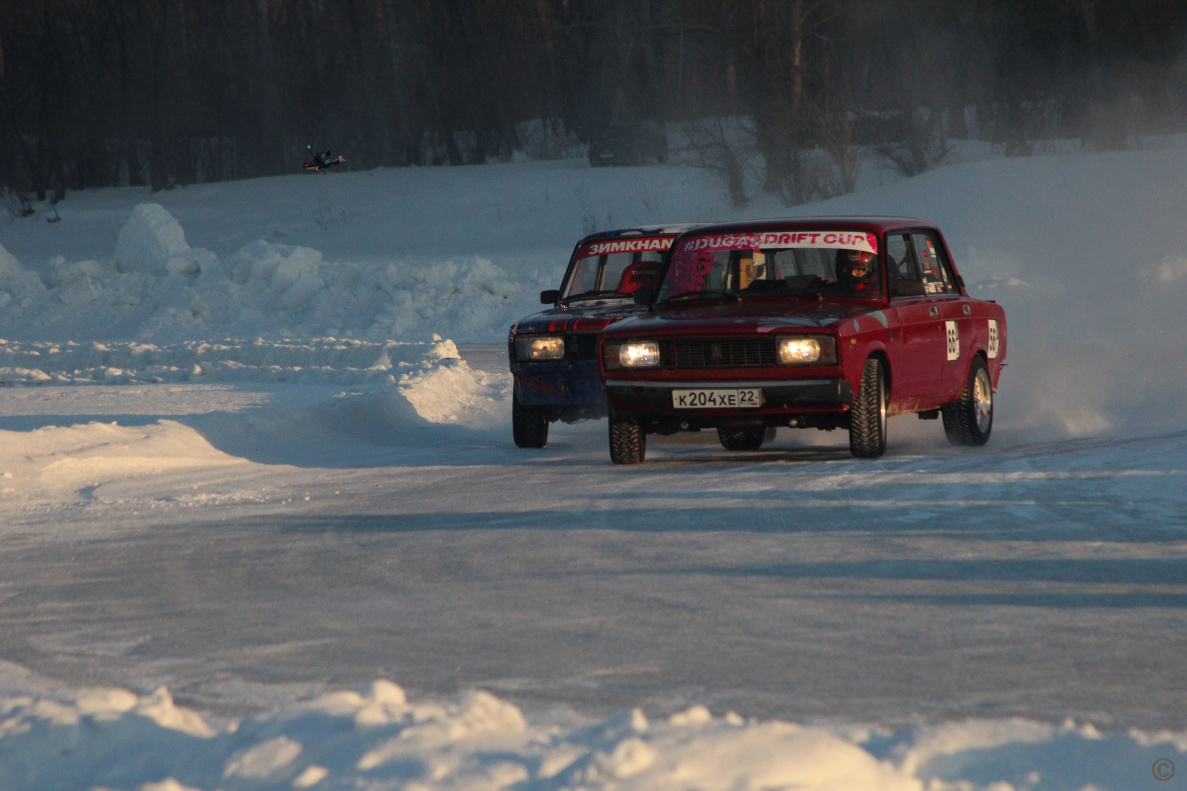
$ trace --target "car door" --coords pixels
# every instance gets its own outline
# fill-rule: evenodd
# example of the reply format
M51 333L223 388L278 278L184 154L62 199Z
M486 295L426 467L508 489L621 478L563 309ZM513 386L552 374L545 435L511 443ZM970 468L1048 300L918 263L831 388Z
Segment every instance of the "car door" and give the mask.
M898 327L898 365L892 372L892 399L900 412L917 410L935 389L942 374L947 355L947 338L940 308L933 295L927 293L911 233L892 233L887 236L888 285L891 291L890 310Z
M944 247L936 234L930 230L912 231L910 237L912 250L918 263L931 318L938 319L937 330L943 340L943 353L936 355L937 367L934 379L923 383L920 406L924 408L939 406L952 400L963 386L968 367L967 350L971 348L972 330L971 310L967 300L961 295Z

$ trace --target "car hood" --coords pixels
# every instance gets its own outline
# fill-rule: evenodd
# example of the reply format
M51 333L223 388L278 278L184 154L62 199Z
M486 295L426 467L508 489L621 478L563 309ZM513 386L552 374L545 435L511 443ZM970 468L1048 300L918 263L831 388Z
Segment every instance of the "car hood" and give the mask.
M740 302L720 302L685 304L642 313L624 321L613 329L615 333L626 332L633 334L648 333L675 333L694 332L698 334L719 332L724 334L771 331L788 328L824 328L856 315L877 313L882 306L877 304L824 302L807 299L751 300Z
M641 313L645 308L633 302L625 300L608 300L585 303L546 310L519 320L512 328L513 332L519 333L536 332L595 332L625 317Z

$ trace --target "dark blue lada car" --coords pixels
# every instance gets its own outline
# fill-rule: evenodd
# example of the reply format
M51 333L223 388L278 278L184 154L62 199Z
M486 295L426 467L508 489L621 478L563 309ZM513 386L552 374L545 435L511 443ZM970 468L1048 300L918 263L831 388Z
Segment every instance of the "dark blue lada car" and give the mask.
M520 320L510 328L508 344L511 372L514 378L513 413L513 438L518 447L539 448L546 444L550 421L573 422L607 415L597 357L597 332L610 324L645 308L635 302L635 295L641 288L652 292L658 285L663 262L674 238L694 225L644 227L600 232L585 237L576 245L559 290L542 291L540 301L553 307Z

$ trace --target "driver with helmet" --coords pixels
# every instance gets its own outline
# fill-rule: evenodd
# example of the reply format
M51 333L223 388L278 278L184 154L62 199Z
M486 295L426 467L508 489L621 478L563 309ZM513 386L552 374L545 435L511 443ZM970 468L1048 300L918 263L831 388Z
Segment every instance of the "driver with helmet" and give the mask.
M861 296L872 296L878 291L877 270L877 254L866 251L856 250L841 250L837 257L837 284Z

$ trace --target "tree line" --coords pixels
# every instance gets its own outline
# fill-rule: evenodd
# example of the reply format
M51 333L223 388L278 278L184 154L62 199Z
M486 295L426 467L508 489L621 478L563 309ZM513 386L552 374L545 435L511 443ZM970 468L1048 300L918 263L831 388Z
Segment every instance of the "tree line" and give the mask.
M875 145L906 172L919 172L943 155L945 141L973 136L1002 144L1007 154L1024 155L1043 136L1079 137L1101 147L1121 147L1132 134L1172 132L1187 128L1187 4L1181 0L1 0L0 10L0 185L12 193L59 200L70 189L124 185L170 186L285 173L299 167L309 145L346 152L353 168L474 163L516 155L549 156L549 147L525 138L590 140L611 124L648 119L683 125L703 119L741 118L766 166L763 185L794 204L822 192L812 157L828 151L842 191L851 175L853 146ZM726 145L708 129L709 144Z

